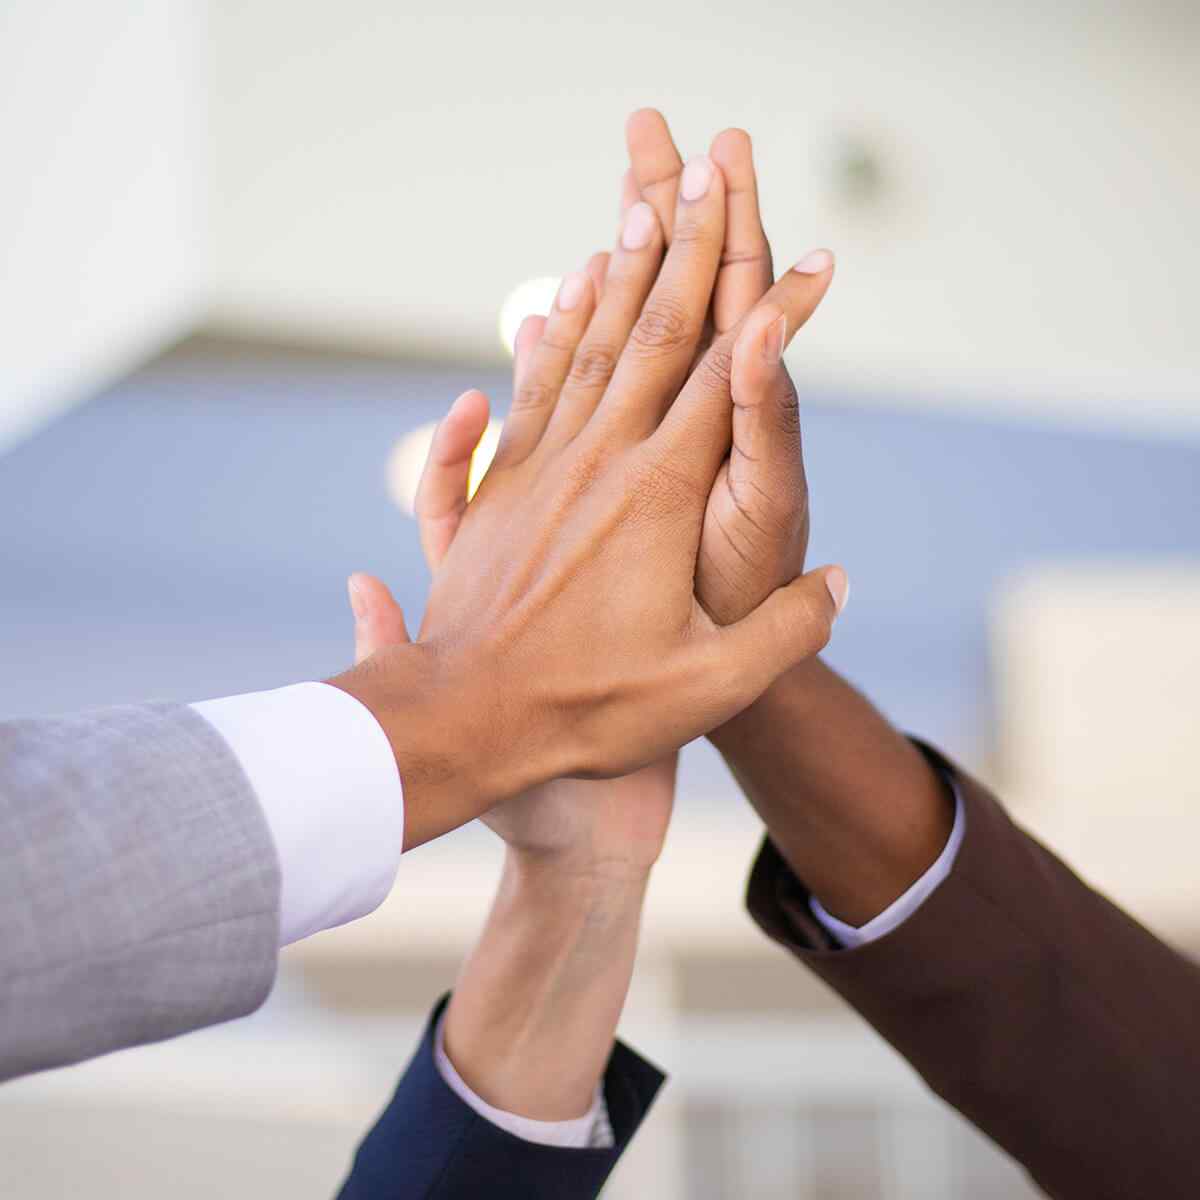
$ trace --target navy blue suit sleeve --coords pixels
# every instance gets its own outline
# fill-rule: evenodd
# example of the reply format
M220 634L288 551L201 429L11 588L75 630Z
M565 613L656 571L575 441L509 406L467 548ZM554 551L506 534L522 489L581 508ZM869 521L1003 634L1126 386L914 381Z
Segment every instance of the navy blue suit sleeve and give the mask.
M418 1049L387 1108L361 1144L338 1200L456 1200L485 1196L492 1200L583 1200L597 1195L645 1116L665 1077L659 1070L618 1041L605 1071L604 1089L615 1145L606 1149L572 1149L539 1145L519 1139L478 1115L445 1084L436 1066L433 1035L448 998L444 997L435 1008Z

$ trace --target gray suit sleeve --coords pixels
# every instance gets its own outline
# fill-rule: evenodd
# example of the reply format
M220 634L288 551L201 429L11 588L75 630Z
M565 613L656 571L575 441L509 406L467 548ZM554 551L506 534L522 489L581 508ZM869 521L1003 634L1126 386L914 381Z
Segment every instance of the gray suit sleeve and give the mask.
M75 716L0 723L0 1080L175 1035L249 1013L261 1004L273 984L277 958L280 884L276 850L259 804L233 753L210 725L185 705L151 704L107 709Z

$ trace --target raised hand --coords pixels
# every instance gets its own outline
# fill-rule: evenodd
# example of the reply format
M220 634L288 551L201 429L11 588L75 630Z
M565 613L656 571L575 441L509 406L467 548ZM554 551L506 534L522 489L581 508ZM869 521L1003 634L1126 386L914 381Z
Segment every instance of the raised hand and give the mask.
M672 754L632 774L609 780L556 779L498 804L481 818L518 854L541 861L571 875L637 880L650 870L661 850L673 804L676 755ZM416 512L423 546L431 569L436 569L453 537L452 513L465 506L471 455L487 424L487 404L476 394L441 424L435 437L417 495ZM408 643L409 637L401 611L384 582L361 572L350 579L351 604L354 612L356 663L387 646Z
M772 252L761 220L751 142L746 132L731 128L715 137L708 154L726 177L727 213L725 242L709 315L714 359L721 367L714 385L724 390L732 407L729 452L712 491L706 512L697 571L697 596L719 624L740 619L774 589L803 570L809 532L809 504L802 452L797 392L780 357L785 344L816 310L832 280L834 262L827 250L808 253L794 269L805 280L777 304L772 297L760 304L772 283ZM663 116L653 109L642 109L629 118L625 131L631 166L624 180L622 207L641 201L651 203L670 236L683 164ZM839 574L834 581L844 601L845 579Z
M706 508L729 444L728 366L735 339L723 334L687 376L701 340L724 245L724 176L710 159L691 162L681 175L672 246L662 261L663 233L652 206L640 201L627 211L598 302L588 273L568 280L529 360L494 463L465 514L434 580L419 642L379 653L335 683L359 697L381 719L406 781L406 844L417 844L540 782L566 775L617 775L653 761L745 708L784 668L824 646L836 609L823 572L815 572L773 593L744 619L722 628L696 600L694 585ZM812 278L792 271L770 291L767 302L787 314L805 310ZM447 723L457 732L453 749L433 734L430 722Z

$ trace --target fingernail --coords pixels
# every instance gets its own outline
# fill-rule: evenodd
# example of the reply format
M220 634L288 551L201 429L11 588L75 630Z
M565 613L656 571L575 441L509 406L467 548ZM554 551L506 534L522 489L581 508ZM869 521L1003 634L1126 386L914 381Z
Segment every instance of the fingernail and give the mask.
M556 302L558 308L562 311L569 311L575 308L583 297L588 281L587 276L580 272L574 272L566 276L561 283Z
M350 605L356 620L362 620L366 615L367 609L365 597L361 588L358 575L353 573L348 579L347 584Z
M826 585L833 601L838 615L843 611L847 602L849 593L849 581L845 571L841 567L833 566L826 571L825 578Z
M462 393L456 397L447 411L443 420L443 424L456 418L461 410L466 396L471 393L468 392Z
M813 275L818 274L832 267L834 263L834 256L829 250L819 249L810 252L792 267L794 271L802 274Z
M657 221L654 211L648 203L641 201L631 207L625 217L622 230L622 246L629 250L637 250L645 248L649 244L653 237Z
M787 316L782 314L766 328L764 335L763 350L764 358L768 364L775 365L779 363L782 357L787 328Z
M708 192L713 176L713 164L707 156L698 156L689 161L683 170L680 187L680 195L685 201L692 202L700 199Z

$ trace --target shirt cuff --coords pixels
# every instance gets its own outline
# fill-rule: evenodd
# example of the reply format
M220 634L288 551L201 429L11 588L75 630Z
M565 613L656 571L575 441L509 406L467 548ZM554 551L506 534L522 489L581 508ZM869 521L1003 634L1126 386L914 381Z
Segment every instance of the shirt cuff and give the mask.
M885 910L864 925L856 927L843 922L826 911L814 895L809 898L810 909L819 923L843 948L852 949L875 941L899 927L915 912L950 873L954 865L965 831L965 815L963 803L956 784L953 780L948 780L954 792L955 800L955 815L953 827L945 847L931 867Z
M367 915L383 901L394 883L403 843L404 819L402 790L391 746L375 718L360 702L334 686L311 682L287 687L197 703L190 706L217 730L241 765L261 805L277 850L281 872L279 946Z
M537 1120L508 1112L494 1107L477 1095L461 1077L450 1060L444 1048L444 1015L438 1022L435 1037L435 1060L439 1073L446 1084L465 1104L491 1124L527 1142L570 1149L600 1148L605 1149L614 1147L615 1140L603 1092L603 1081L598 1083L590 1109L581 1117L557 1122Z

